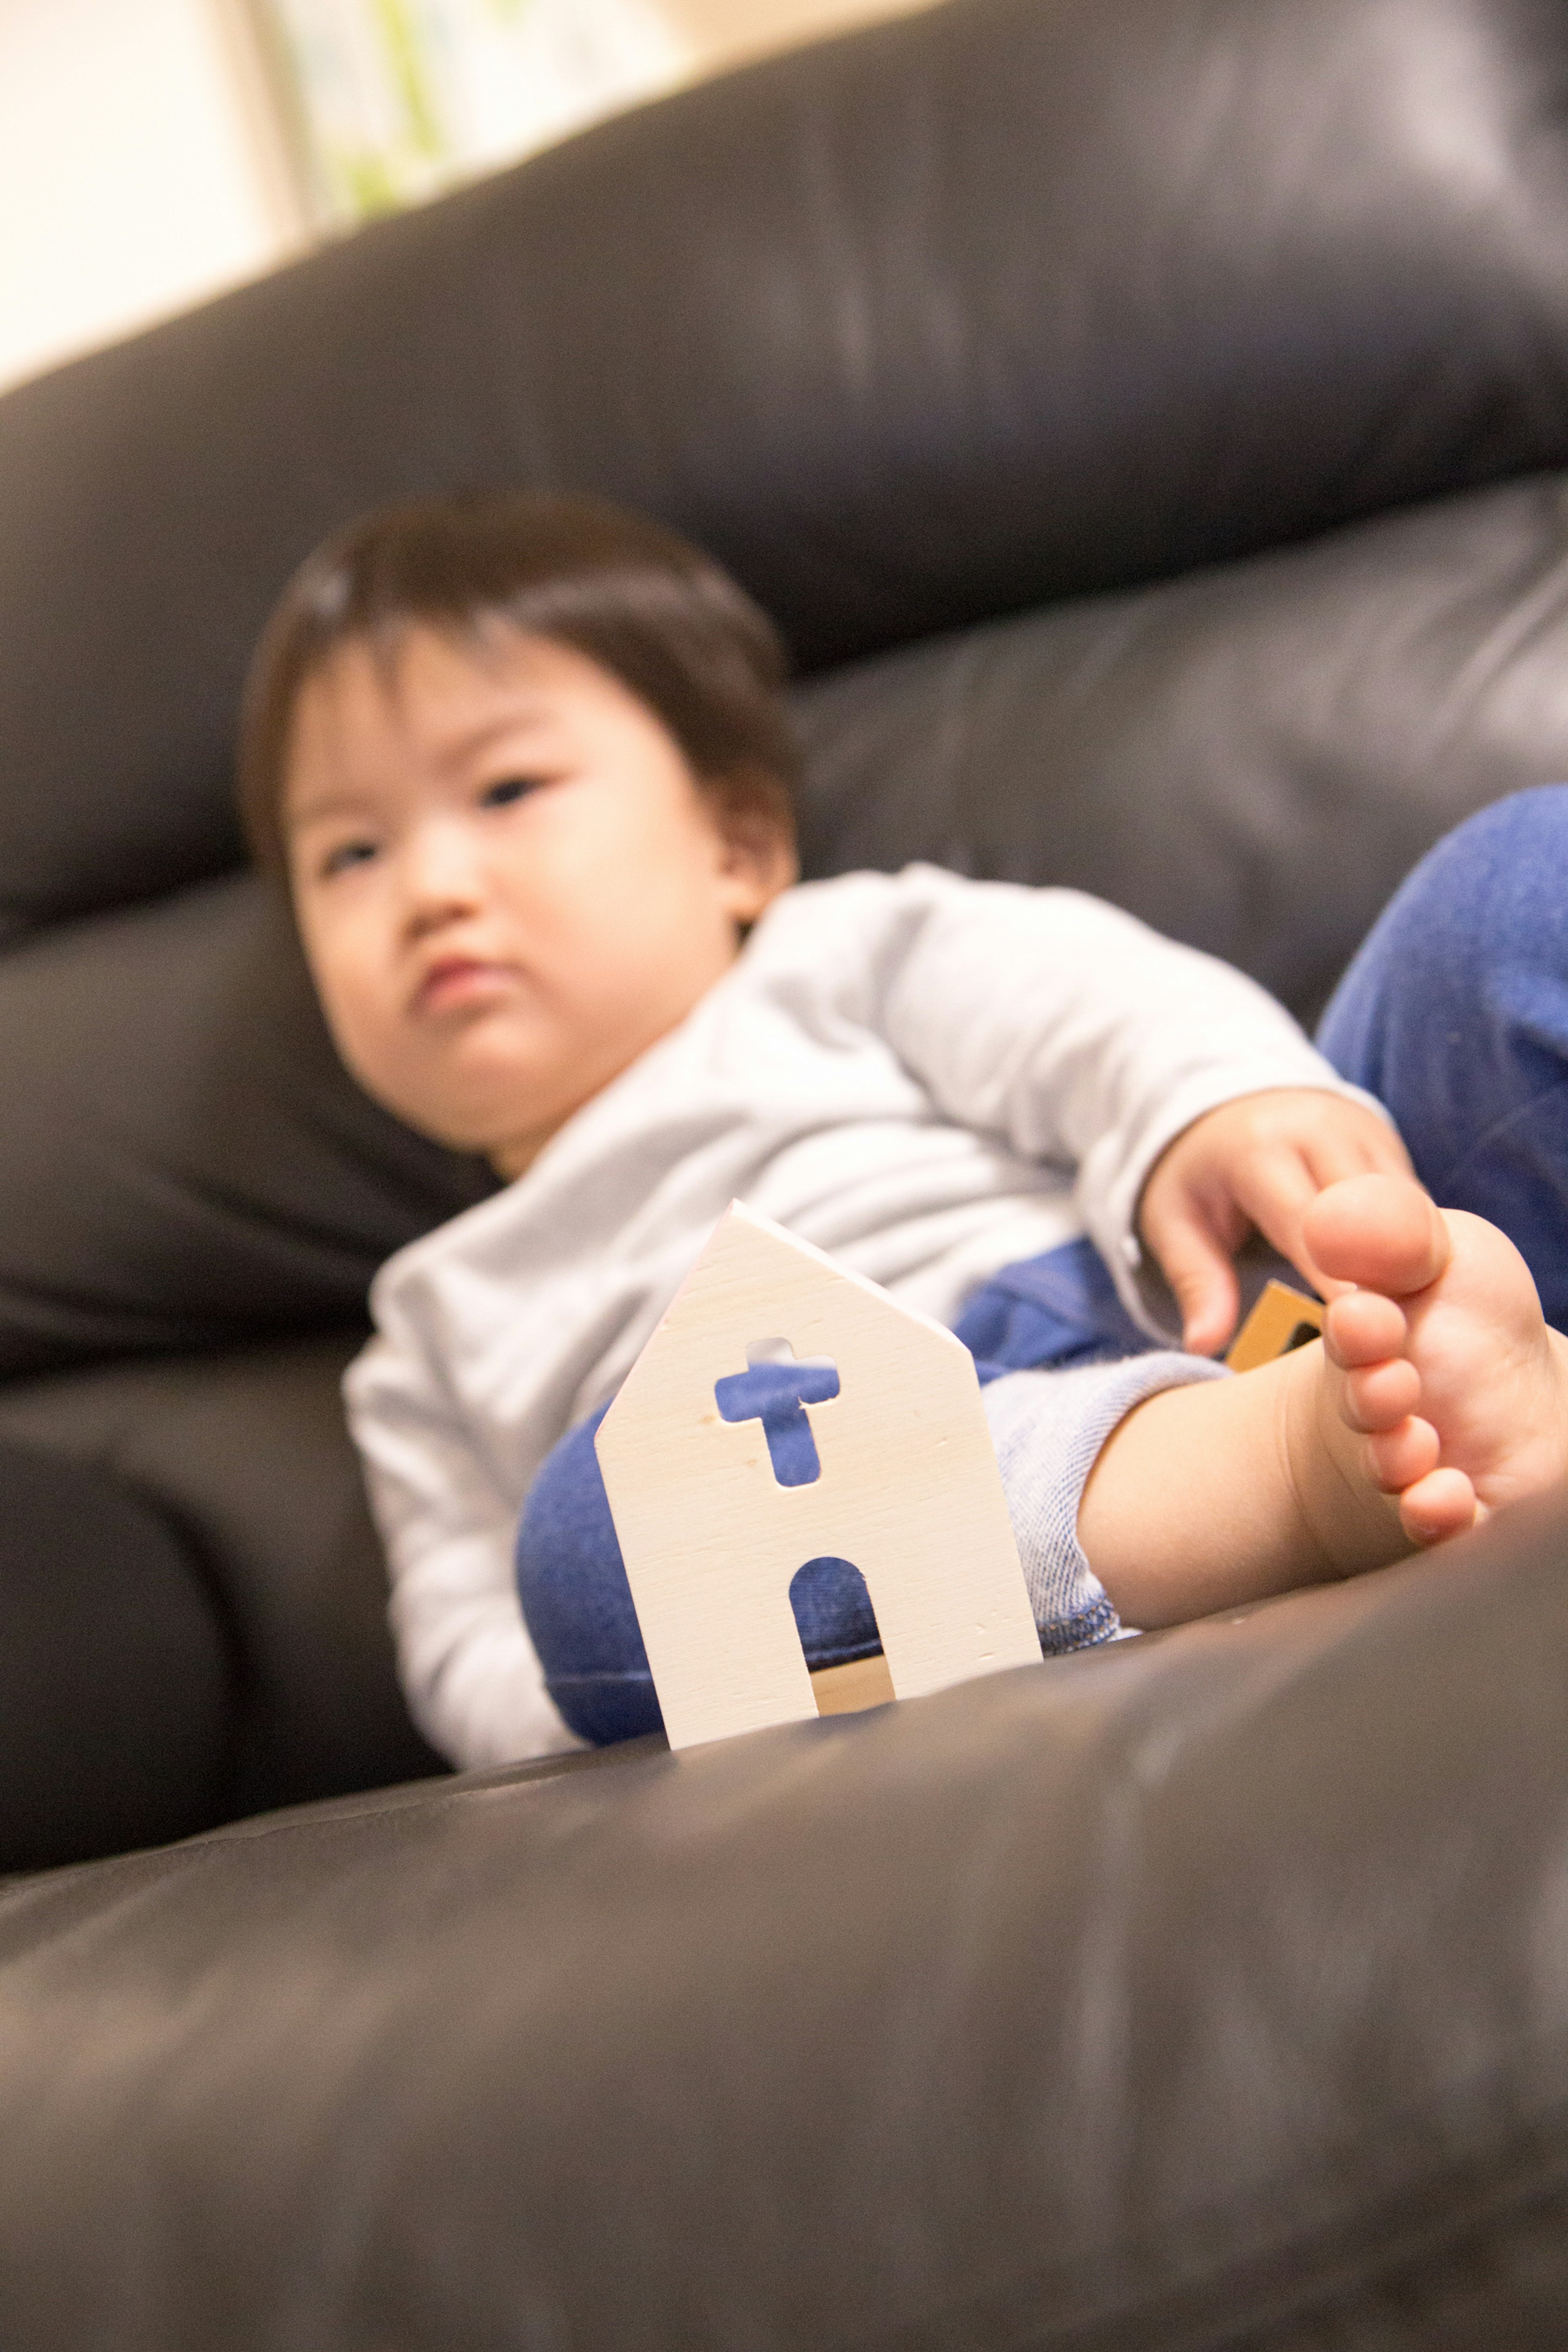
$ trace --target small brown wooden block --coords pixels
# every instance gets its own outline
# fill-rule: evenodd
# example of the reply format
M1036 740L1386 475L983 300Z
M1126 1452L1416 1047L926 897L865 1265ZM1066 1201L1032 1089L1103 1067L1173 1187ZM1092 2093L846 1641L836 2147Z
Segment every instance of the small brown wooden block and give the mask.
M1271 1278L1267 1284L1225 1358L1226 1365L1234 1371L1244 1372L1273 1360L1321 1332L1324 1312L1322 1302Z

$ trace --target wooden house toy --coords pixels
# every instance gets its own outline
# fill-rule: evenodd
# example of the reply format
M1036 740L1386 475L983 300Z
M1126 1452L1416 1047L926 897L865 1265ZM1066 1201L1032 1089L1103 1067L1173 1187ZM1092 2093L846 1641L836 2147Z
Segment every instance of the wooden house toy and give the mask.
M850 1561L866 1579L894 1696L907 1697L1041 1657L972 1357L953 1335L766 1219L731 1205L626 1381L596 1435L597 1454L669 1740L674 1748L821 1713L791 1607L791 1583L805 1563L825 1556ZM797 1425L792 1483L781 1483L758 1387Z

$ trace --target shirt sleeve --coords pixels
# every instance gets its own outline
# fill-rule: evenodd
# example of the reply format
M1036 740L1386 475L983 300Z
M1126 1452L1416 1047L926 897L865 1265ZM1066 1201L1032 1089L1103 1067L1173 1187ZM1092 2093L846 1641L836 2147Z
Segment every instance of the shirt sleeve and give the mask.
M413 1719L432 1744L459 1768L489 1766L574 1749L584 1744L567 1727L546 1690L542 1668L522 1619L512 1572L517 1506L500 1492L415 1343L382 1337L373 1340L350 1369L344 1382L349 1422L363 1464L372 1507L386 1552L392 1581L390 1614L403 1686Z
M999 1135L1025 1159L1053 1161L1075 1172L1075 1203L1131 1311L1155 1335L1175 1335L1171 1299L1157 1268L1145 1265L1135 1232L1136 1211L1144 1180L1164 1147L1203 1113L1245 1094L1288 1087L1330 1091L1381 1109L1374 1100L1340 1078L1281 1006L1251 980L1211 956L1164 939L1134 918L1081 892L966 881L921 866L897 878L906 898L880 987L884 1036L948 1118Z

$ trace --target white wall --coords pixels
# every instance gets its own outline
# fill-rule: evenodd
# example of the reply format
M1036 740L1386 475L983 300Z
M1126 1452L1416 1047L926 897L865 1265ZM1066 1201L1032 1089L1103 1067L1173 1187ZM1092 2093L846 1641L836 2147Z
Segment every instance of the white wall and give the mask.
M237 0L0 0L0 387L197 301L288 257L305 235ZM702 67L718 68L741 56L910 7L915 0L663 0L674 26L691 37Z
M926 0L664 0L670 19L691 38L713 70L745 58L829 34L856 25L910 12Z
M0 0L0 383L116 336L274 264L300 231L251 113L229 26L211 0Z

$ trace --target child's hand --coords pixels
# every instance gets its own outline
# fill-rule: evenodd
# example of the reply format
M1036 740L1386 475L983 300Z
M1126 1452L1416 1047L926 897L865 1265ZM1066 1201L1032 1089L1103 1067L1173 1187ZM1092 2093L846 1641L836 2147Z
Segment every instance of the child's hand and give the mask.
M1293 1087L1258 1093L1229 1101L1194 1121L1163 1152L1144 1185L1138 1218L1140 1233L1169 1282L1184 1318L1184 1345L1191 1353L1214 1354L1227 1342L1236 1326L1240 1295L1230 1259L1254 1226L1325 1297L1345 1289L1316 1269L1300 1234L1304 1212L1320 1191L1341 1179L1366 1172L1411 1173L1409 1158L1394 1129L1384 1118L1360 1104L1326 1091Z

